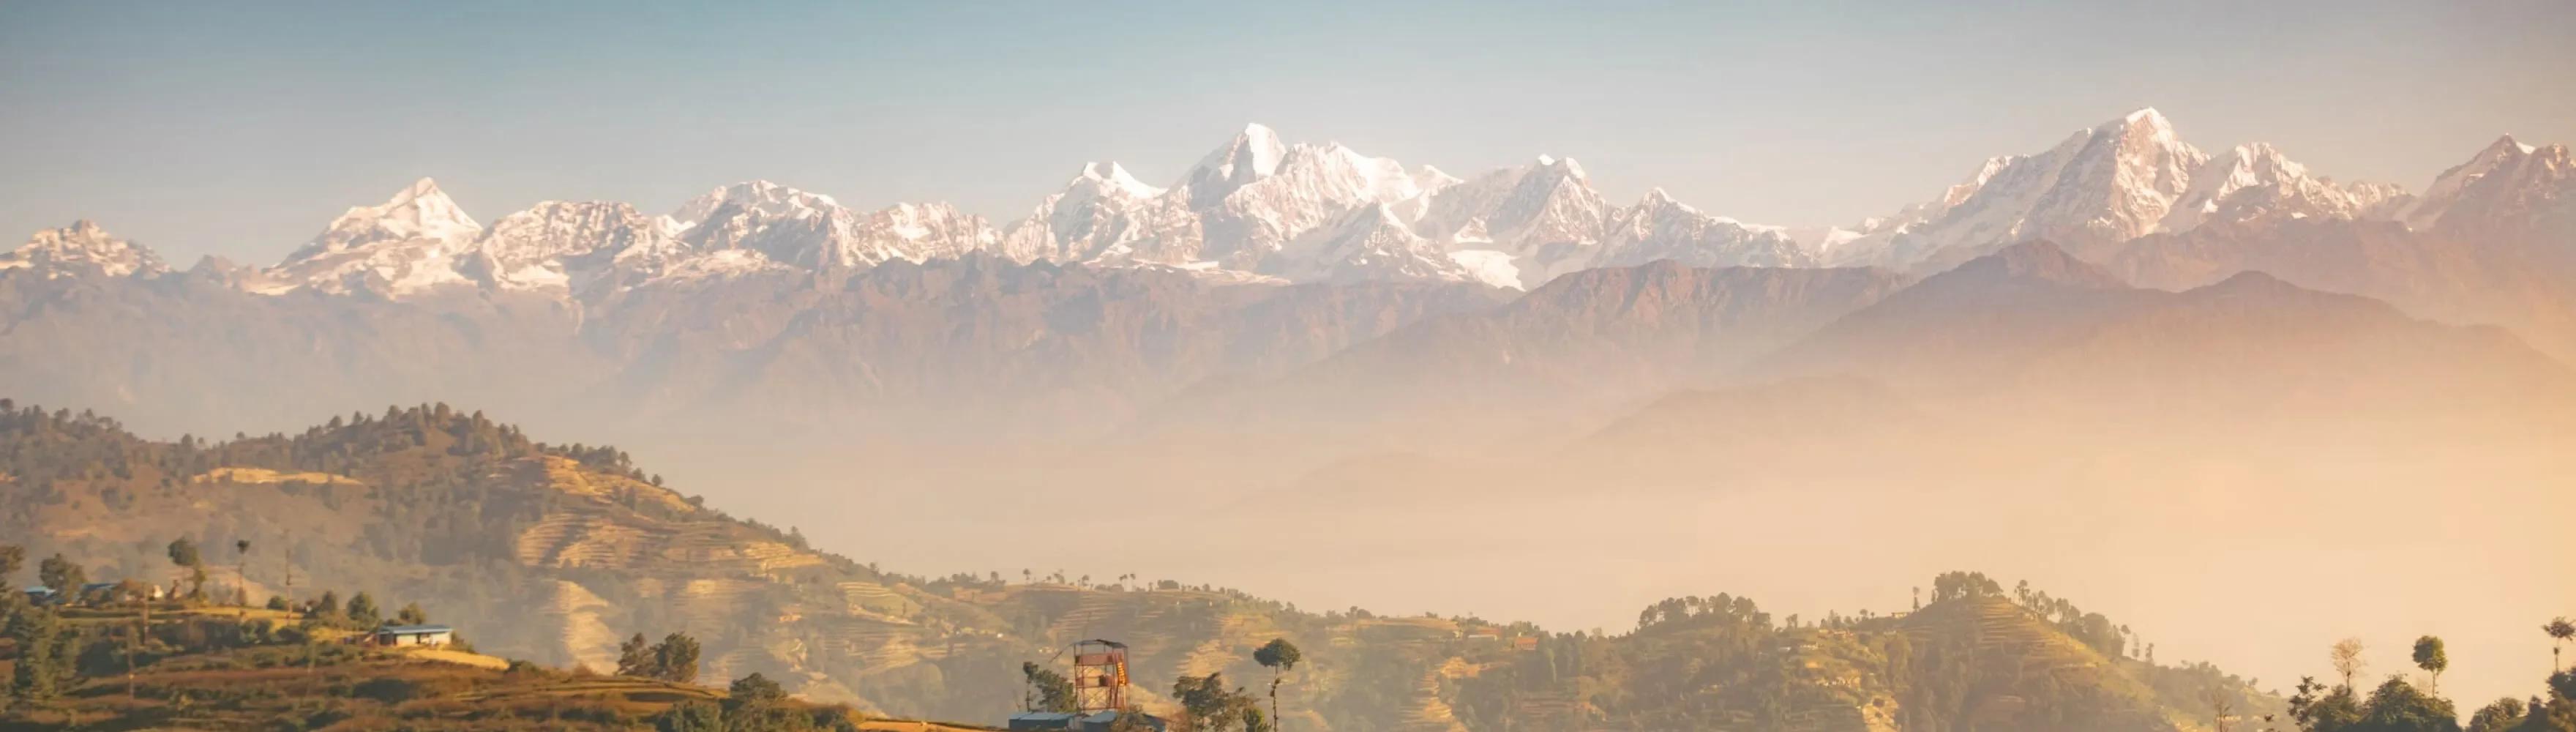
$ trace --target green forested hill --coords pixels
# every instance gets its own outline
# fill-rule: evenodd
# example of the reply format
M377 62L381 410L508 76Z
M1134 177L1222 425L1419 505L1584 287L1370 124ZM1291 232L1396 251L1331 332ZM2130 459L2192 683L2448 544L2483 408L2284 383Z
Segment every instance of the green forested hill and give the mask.
M540 443L478 414L432 405L350 415L297 434L150 442L105 417L0 402L0 534L38 558L62 553L95 580L141 579L165 586L180 574L164 550L177 537L204 547L215 597L340 594L368 591L386 608L414 601L488 653L561 666L615 667L620 639L683 630L704 642L703 678L722 680L759 672L812 699L916 718L996 722L1021 703L1020 663L1051 660L1070 641L1107 636L1132 645L1141 699L1157 707L1177 676L1222 673L1233 683L1258 687L1270 677L1251 651L1274 637L1308 649L1281 689L1287 730L1675 730L2168 730L2208 726L2216 699L2239 711L2277 709L2280 701L2212 668L2152 665L2103 617L2027 590L2010 597L1980 575L1945 575L1921 610L1901 616L1775 618L1744 597L1677 598L1646 609L1636 630L1614 635L1572 634L1471 618L1383 617L1356 608L1315 614L1232 590L1092 578L900 575L808 548L802 536L725 515L665 486L614 448Z

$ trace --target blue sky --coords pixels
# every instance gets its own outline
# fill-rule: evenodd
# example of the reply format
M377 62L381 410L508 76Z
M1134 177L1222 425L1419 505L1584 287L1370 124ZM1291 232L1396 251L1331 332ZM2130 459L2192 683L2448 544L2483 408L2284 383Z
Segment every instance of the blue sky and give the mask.
M1844 223L1932 196L1992 155L2039 151L2080 127L2155 105L2202 148L2269 140L2322 174L2418 187L2506 131L2532 142L2576 142L2574 2L2334 3L2283 0L2263 3L1276 3L768 3L743 6L603 3L0 3L0 237L89 217L184 264L207 252L265 264L310 237L345 206L376 203L418 176L432 176L484 222L542 199L615 199L660 213L717 184L763 177L871 207L903 200L947 200L996 219L1016 218L1090 159L1117 159L1150 183L1166 183L1249 120L1270 124L1292 141L1341 141L1363 152L1466 174L1545 153L1579 158L1605 193L1624 203L1658 185L1711 212L1772 224Z

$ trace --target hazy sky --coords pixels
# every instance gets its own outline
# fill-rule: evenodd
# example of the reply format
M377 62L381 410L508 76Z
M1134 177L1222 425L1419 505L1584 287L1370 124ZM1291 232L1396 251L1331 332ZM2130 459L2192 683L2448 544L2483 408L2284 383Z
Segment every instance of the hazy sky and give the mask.
M1018 218L1089 159L1117 159L1151 183L1167 183L1248 120L1270 124L1292 141L1341 141L1363 152L1466 174L1548 153L1580 159L1606 194L1623 203L1658 185L1712 213L1781 224L1843 223L1932 196L1990 155L2032 152L2135 107L2158 106L2202 148L2268 140L2325 175L2422 185L2505 131L2537 142L2576 142L2574 2L2000 3L1404 4L837 3L630 7L622 3L457 4L0 3L0 242L87 216L184 264L207 252L265 264L310 237L348 205L377 203L417 176L433 176L483 222L542 199L617 199L660 213L720 183L764 177L869 208L901 200L947 200L996 219Z

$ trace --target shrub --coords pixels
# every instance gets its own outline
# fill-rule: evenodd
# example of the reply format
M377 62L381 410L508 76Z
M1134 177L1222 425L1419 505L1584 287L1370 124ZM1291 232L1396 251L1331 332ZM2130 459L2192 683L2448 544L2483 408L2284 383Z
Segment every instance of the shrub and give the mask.
M356 697L369 699L389 704L399 703L414 698L417 691L413 683L405 679L390 677L379 677L366 680L352 687L351 692Z

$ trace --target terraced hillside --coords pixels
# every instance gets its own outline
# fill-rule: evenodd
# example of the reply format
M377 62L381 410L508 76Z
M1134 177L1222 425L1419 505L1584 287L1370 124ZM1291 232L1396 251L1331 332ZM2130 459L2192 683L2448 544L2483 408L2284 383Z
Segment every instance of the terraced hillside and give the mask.
M2277 704L2223 675L2167 669L2154 689L2136 679L2149 665L2079 633L2100 616L2046 619L2066 607L2023 607L1985 594L1944 599L1909 617L1778 624L1743 599L1680 598L1649 609L1636 630L1618 635L1555 634L1525 623L1375 615L1359 609L1317 614L1224 588L900 575L808 548L802 536L726 515L667 487L612 448L537 443L512 427L437 404L354 415L297 434L156 443L133 436L109 418L0 403L0 533L39 557L61 552L100 579L173 580L164 545L184 536L207 548L218 596L245 584L254 598L369 592L388 608L415 601L487 652L561 668L613 668L621 638L684 631L703 642L702 677L722 680L759 672L809 699L898 717L998 721L1019 705L1022 661L1059 662L1062 647L1101 636L1130 643L1139 700L1159 710L1178 675L1223 674L1229 684L1260 690L1270 677L1252 651L1280 637L1306 650L1280 691L1287 730L1888 730L2190 730L2208 712L2195 700L2212 688L2241 698L2239 710Z
M990 728L859 716L848 709L770 696L761 685L715 686L546 668L469 652L443 649L379 648L307 640L287 612L258 617L268 631L256 637L231 637L179 630L206 618L173 620L162 614L179 604L167 601L154 615L155 645L130 672L86 671L48 698L0 707L0 730L162 730L381 729L470 731L479 730L648 730L691 711L740 719L740 729L816 732L968 732ZM91 628L136 626L133 605L83 609L72 625ZM28 662L19 649L0 647L0 670ZM122 645L119 639L88 635L83 640L95 648ZM0 606L0 613L35 609Z

